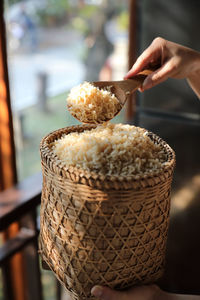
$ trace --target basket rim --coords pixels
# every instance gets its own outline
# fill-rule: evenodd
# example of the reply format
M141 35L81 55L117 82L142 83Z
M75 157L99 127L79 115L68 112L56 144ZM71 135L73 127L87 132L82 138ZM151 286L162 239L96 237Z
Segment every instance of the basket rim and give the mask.
M40 143L40 151L42 167L46 167L55 174L59 175L63 178L69 179L78 183L86 184L93 187L95 186L99 187L106 183L106 189L110 186L119 189L121 188L116 185L123 185L124 182L127 189L134 182L135 184L140 183L143 187L149 185L151 186L159 183L164 181L172 175L174 169L175 163L175 153L173 149L161 138L157 135L150 131L141 127L136 126L148 132L149 137L154 141L162 145L164 149L167 153L168 158L162 170L152 172L148 174L132 175L123 176L115 175L106 175L98 174L92 171L88 171L77 167L69 166L69 167L63 162L59 159L57 155L52 152L51 147L52 143L59 138L64 135L68 134L72 132L81 132L85 130L89 130L93 129L97 127L97 125L91 124L83 124L77 125L69 126L55 130L43 137Z

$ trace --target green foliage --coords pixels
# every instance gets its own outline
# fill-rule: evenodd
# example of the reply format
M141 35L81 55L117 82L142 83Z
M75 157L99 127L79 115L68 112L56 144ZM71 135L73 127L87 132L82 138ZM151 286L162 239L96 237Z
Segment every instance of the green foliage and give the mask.
M55 25L61 23L66 20L67 17L69 12L70 7L68 1L69 0L48 0L46 5L43 7L37 9L37 16L39 20L39 23L44 26L53 25L51 24Z
M98 6L90 5L84 5L83 7L79 9L78 13L80 17L86 18L88 19L92 17L99 9L99 7Z
M87 33L89 27L88 22L92 17L98 10L98 7L93 5L84 5L83 7L75 6L71 7L68 1L66 0L48 0L46 6L42 7L37 10L37 16L41 25L46 26L53 24L53 25L61 23L64 21L66 24L66 19L70 25L77 30L83 33Z
M67 0L48 0L47 5L45 9L47 14L52 15L58 16L63 14L64 12L64 15L69 8L69 4Z
M76 30L80 32L85 35L87 35L87 33L89 29L88 22L84 19L83 18L76 16L78 17L74 17L71 22L72 27Z
M21 2L21 0L8 0L4 2L7 2L9 6L13 4L15 4Z
M123 10L119 15L117 18L117 23L119 27L119 29L123 30L127 30L128 29L129 19L129 15L128 11Z
M80 32L84 35L87 36L91 29L91 24L92 20L97 13L99 8L97 6L89 5L84 5L83 7L75 9L77 10L75 11L74 12L74 16L71 21L71 24L74 29L79 31Z

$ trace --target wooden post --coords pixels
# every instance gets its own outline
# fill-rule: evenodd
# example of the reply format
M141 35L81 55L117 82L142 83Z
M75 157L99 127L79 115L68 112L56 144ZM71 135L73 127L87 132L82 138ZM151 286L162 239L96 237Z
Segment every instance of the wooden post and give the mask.
M3 2L5 1L0 1L0 167L0 190L6 189L11 186L17 182L17 177L15 155L14 139L13 130L12 117L11 110L10 97L8 77L7 58L6 49L5 26L3 18Z
M3 13L4 9L3 5L4 1L0 1L0 190L3 190L12 186L17 182L17 177L15 155L14 139L12 119L10 97L9 88L8 73L7 62L6 43L6 39L4 19ZM3 270L3 279L7 285L4 290L8 294L5 295L5 299L25 300L24 277L22 258L21 254L17 254ZM13 236L17 233L19 228L18 224L14 224L4 233L4 238L8 239Z
M47 112L48 111L47 104L47 73L42 71L37 74L37 89L38 105L39 109L43 112Z
M137 47L137 0L129 0L129 38L128 57L128 65L129 69L131 68L136 59ZM136 93L134 93L128 100L126 106L126 121L129 122L133 122L133 118L135 114L136 100Z

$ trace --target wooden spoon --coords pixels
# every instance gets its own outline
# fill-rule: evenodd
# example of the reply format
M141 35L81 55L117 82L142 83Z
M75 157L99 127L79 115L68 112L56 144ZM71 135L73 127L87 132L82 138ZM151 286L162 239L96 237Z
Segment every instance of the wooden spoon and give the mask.
M140 87L142 86L142 84L146 77L159 67L157 66L153 66L153 65L146 69L129 79L117 81L105 81L91 82L92 85L99 88L100 89L107 90L113 94L115 95L119 102L119 105L115 106L117 107L116 112L111 116L113 117L108 118L104 115L99 115L97 119L93 120L94 119L90 120L86 115L86 118L79 119L79 115L78 115L74 113L72 115L80 121L86 123L91 123L100 124L108 121L115 117L121 110L125 104L130 95Z
M153 68L151 69L146 69L129 79L122 80L118 81L104 81L92 82L91 84L100 89L103 89L111 91L111 93L115 95L121 105L120 111L125 104L129 96L135 91L142 86L143 83L146 77L150 74L156 69Z

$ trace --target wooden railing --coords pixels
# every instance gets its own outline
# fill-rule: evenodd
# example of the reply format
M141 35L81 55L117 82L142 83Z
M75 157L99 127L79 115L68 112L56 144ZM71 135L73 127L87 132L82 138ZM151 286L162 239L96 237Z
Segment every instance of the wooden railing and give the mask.
M43 300L41 277L38 250L38 243L39 225L37 221L38 217L37 211L41 200L42 178L41 174L37 174L12 187L0 193L0 232L3 234L10 226L16 222L19 224L19 231L17 235L8 240L7 239L2 244L0 248L0 266L2 270L3 284L3 292L5 300L15 300L15 290L12 284L12 270L9 265L11 259L18 253L23 250L23 259L26 265L26 270L29 269L26 273L26 287L23 288L27 290L27 299L33 300L31 299ZM56 281L57 293L56 299L60 300L60 286ZM26 253L27 247L31 248L31 256L30 251Z

